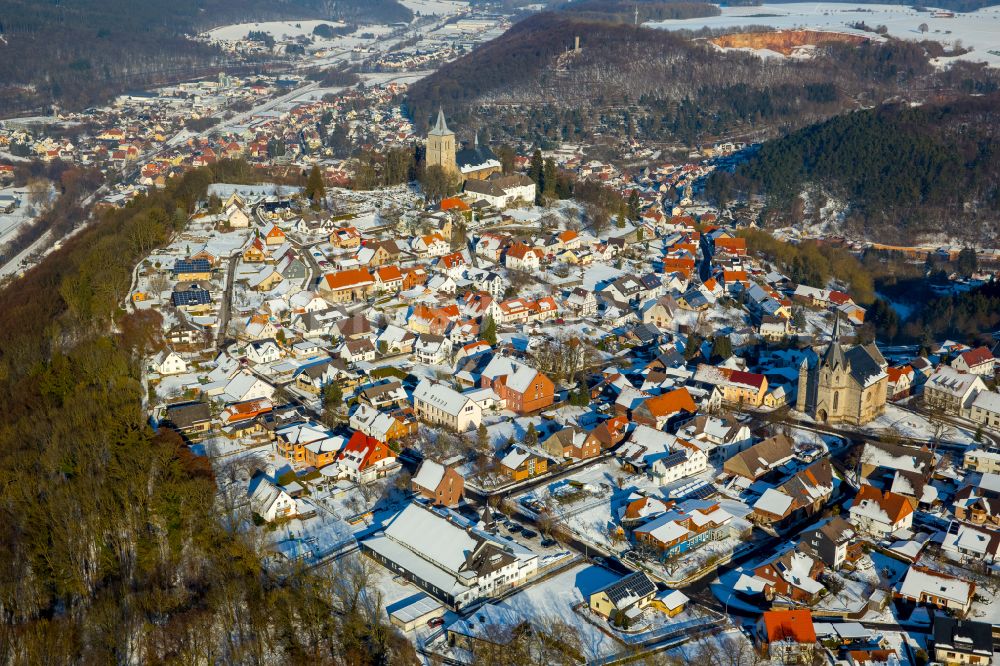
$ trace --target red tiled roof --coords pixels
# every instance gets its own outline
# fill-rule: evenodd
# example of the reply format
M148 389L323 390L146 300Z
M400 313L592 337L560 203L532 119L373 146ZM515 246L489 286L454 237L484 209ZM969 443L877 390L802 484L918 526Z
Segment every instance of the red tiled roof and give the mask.
M807 644L815 643L817 639L810 610L778 610L764 612L763 620L769 643L785 640L792 640L798 643Z
M961 357L969 367L974 367L994 359L993 355L987 347L984 346L965 352L961 356Z

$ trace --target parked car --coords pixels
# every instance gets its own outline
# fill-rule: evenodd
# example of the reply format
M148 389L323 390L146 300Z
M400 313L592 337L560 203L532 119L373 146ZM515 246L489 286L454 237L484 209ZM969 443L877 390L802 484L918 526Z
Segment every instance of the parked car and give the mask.
M432 628L442 626L444 623L444 619L441 617L432 618L427 622L428 626Z
M557 541L551 538L545 538L540 541L541 546L545 547L549 547L557 545Z
M512 522L507 525L507 529L512 533L516 533L520 532L524 529L522 525Z
M523 529L522 534L525 538L533 538L539 535L534 531L529 529Z

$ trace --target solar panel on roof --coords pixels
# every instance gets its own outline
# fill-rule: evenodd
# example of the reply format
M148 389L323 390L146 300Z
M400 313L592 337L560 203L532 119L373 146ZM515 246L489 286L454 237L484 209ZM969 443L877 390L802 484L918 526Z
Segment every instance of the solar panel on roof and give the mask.
M683 497L683 499L706 499L717 493L717 489L711 484L706 482L702 485L687 493Z
M622 600L630 597L639 598L643 597L649 594L655 593L656 588L652 581L648 578L644 572L636 572L626 577L606 588L605 592L610 600L616 604Z
M674 452L662 459L663 466L668 468L673 466L682 464L687 458L687 454L684 450L680 451Z

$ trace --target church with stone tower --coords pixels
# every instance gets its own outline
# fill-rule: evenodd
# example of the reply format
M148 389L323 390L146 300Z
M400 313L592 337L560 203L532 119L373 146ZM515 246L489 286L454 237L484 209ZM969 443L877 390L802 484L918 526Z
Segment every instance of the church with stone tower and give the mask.
M855 345L845 349L840 342L840 318L838 313L834 325L831 342L821 356L807 354L800 365L796 409L810 416L819 423L864 425L884 413L888 388L887 363L875 345Z
M455 133L448 128L442 109L439 110L435 124L428 134L426 141L426 166L441 166L448 173L461 177L463 181L472 180L485 180L494 174L501 173L501 162L488 146L480 145L477 134L471 147L457 150Z

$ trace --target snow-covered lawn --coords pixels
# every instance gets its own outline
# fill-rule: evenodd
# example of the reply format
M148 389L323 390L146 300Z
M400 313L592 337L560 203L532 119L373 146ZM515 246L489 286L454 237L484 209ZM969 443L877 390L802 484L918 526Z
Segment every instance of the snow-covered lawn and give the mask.
M584 654L590 659L612 654L620 650L620 645L614 640L574 611L574 606L589 599L590 594L618 580L617 574L601 567L589 565L579 565L536 585L532 586L502 602L527 618L533 619L543 625L553 619L562 620L576 631L581 641Z
M954 18L936 18L929 12L918 12L908 5L885 5L867 4L861 7L845 3L787 3L732 7L722 7L722 14L713 17L649 22L645 26L671 30L698 30L704 27L715 29L728 29L749 26L768 26L781 29L795 29L812 28L864 35L870 37L874 34L848 27L851 23L864 22L871 26L886 25L890 36L914 41L933 40L951 45L958 41L974 50L961 58L978 62L986 62L992 66L1000 66L1000 7L988 7L972 12L956 14ZM941 58L936 62L940 65L947 64L953 58ZM929 27L925 34L918 28L924 23Z
M901 437L923 441L929 441L934 437L935 426L927 417L904 410L889 402L883 415L866 425L864 429L870 432L880 433L884 431L892 432ZM941 438L946 441L970 446L975 443L975 428L966 429L946 424L941 434Z
M414 15L425 16L435 15L436 16L450 16L458 13L468 8L468 3L456 0L400 0L400 3L412 11Z

